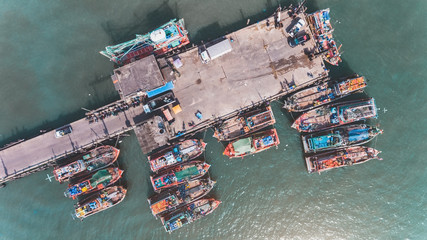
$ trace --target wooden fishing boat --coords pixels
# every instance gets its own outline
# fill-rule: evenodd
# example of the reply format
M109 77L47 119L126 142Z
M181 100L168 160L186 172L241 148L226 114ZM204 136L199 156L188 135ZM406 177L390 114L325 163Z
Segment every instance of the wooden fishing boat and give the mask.
M349 78L343 81L337 82L329 82L323 83L319 85L305 89L294 94L286 99L284 107L289 111L296 112L301 112L313 109L340 99L349 95L363 90L367 85L365 78L363 76L361 77Z
M368 161L374 159L383 160L377 156L381 152L375 149L367 147L359 146L349 147L344 149L326 152L313 155L305 158L308 172L311 173L316 172L320 173L334 168L338 168L351 165L360 164Z
M126 195L127 190L120 186L112 186L92 194L83 200L78 202L73 214L73 218L75 217L82 220L87 217L105 210L114 206L123 201Z
M156 217L162 215L166 213L174 210L201 198L210 192L216 182L211 180L210 177L206 179L200 179L192 180L182 184L178 185L177 187L170 190L153 196L148 199L152 213Z
M279 137L278 137L276 129L271 129L253 135L249 137L241 139L236 140L228 144L223 154L232 158L243 157L249 154L257 153L270 148L279 144L280 144Z
M163 224L166 231L170 233L180 228L201 218L211 213L220 205L221 201L211 198L213 199L201 199L189 204L186 206L176 211L161 217L162 224Z
M201 177L207 173L210 165L205 162L201 160L197 160L185 163L173 167L157 174L150 176L151 182L153 186L154 191L159 192L162 190L172 187L185 182L196 179Z
M206 145L202 140L192 139L182 141L159 152L148 156L148 160L150 164L150 167L153 172L157 172L170 167L196 158L202 154L205 149Z
M263 107L244 113L225 121L221 126L215 128L214 137L221 141L229 141L237 138L242 137L255 132L262 129L275 123L275 119L272 111L270 106L263 106Z
M79 196L103 189L108 186L113 184L118 181L122 177L123 171L118 168L110 167L111 168L103 169L98 171L94 174L85 179L81 180L75 184L70 184L66 191L64 193L65 196L74 199Z
M324 60L332 65L338 66L339 62L341 62L341 55L339 51L341 46L338 47L332 35L333 30L330 19L330 9L329 8L320 10L314 13L307 15L307 19L315 41L316 42L317 52L321 53Z
M135 39L126 42L111 46L107 46L104 51L99 52L118 65L124 65L152 54L159 56L184 46L190 43L187 30L185 28L183 19L178 20L174 19L150 32L142 35L137 34Z
M384 133L381 129L363 124L357 124L355 125L349 125L329 130L302 136L302 141L304 148L305 153L312 153L316 152L342 148L352 146L364 144L370 141L378 135Z
M72 177L82 174L94 172L98 170L106 167L114 163L117 159L121 150L107 145L98 147L88 152L80 157L75 161L64 166L55 167L53 173L57 181L61 182L68 181Z
M357 100L327 105L316 109L313 109L303 114L298 118L295 121L292 126L300 132L312 132L319 131L334 127L359 121L377 117L377 110L374 98L369 99Z

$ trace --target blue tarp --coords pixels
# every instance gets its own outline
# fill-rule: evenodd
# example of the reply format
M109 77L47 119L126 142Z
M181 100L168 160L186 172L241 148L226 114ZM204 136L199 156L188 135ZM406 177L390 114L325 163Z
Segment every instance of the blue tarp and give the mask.
M173 89L174 87L173 83L171 82L166 83L164 86L163 86L153 90L147 92L147 95L149 98L160 94Z
M369 133L368 129L354 129L349 132L349 141L351 142L356 141L360 141L367 140L369 137Z

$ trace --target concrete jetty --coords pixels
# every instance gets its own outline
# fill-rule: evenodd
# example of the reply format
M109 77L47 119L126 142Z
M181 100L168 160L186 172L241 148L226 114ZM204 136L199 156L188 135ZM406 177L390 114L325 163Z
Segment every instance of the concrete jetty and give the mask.
M240 110L250 108L263 102L273 100L324 79L328 76L321 57L309 59L308 55L314 52L316 42L312 40L293 48L288 45L289 37L285 30L296 22L283 11L280 27L276 28L274 16L224 36L231 41L232 51L206 64L201 61L198 48L194 48L174 56L157 59L151 56L114 70L113 82L121 97L121 102L137 96L144 100L149 100L147 92L163 84L173 83L173 93L176 99L171 103L148 114L146 102L135 107L92 123L85 118L72 123L73 132L57 139L52 131L9 147L0 151L0 158L2 165L0 169L0 184L12 180L51 165L56 160L87 149L127 131L135 129L144 153L149 152L173 139L206 129L219 121L224 120L238 114ZM311 35L308 25L301 30ZM181 111L172 111L178 104ZM195 112L200 112L203 117L199 119ZM299 14L299 18L305 18L305 14ZM178 58L179 66L174 64ZM193 127L188 125L194 121ZM150 143L156 141L155 145Z

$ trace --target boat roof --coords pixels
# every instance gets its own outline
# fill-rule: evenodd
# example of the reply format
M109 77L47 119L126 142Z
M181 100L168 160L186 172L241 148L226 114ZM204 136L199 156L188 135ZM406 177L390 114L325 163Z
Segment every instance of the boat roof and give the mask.
M235 152L235 155L238 155L246 153L251 151L252 147L252 139L253 138L250 137L246 138L240 139L236 141L232 144Z

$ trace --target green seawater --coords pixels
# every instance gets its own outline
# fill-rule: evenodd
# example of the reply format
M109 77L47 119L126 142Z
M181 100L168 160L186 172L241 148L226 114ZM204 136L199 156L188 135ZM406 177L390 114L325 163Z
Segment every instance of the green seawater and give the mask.
M121 143L120 165L125 171L128 194L122 203L113 208L88 218L83 222L72 220L73 201L62 196L67 185L45 180L51 169L37 173L10 183L0 191L0 239L250 239L427 239L427 207L426 192L427 172L425 155L427 130L427 87L424 80L427 75L427 0L368 0L341 1L333 0L308 0L309 12L330 7L335 39L342 43L343 61L338 68L330 66L332 76L342 76L355 72L369 78L367 94L375 98L380 111L378 120L372 122L384 129L384 134L368 144L382 151L383 162L374 160L361 165L310 175L306 171L299 134L290 128L292 117L282 110L279 102L273 103L281 143L279 147L243 159L229 160L222 155L223 146L211 137L212 131L201 134L208 144L205 159L212 164L210 174L217 182L212 195L223 201L220 207L210 215L170 235L165 232L160 222L151 215L146 198L152 193L147 162L133 133ZM248 18L255 22L271 14L278 4L289 5L290 1L252 0L231 1L165 0L125 1L3 0L0 4L0 141L2 145L13 140L34 136L41 129L52 129L85 116L82 107L93 109L119 98L109 77L114 66L98 52L107 45L131 39L135 33L145 33L175 17L183 17L193 42L212 39L245 26Z

